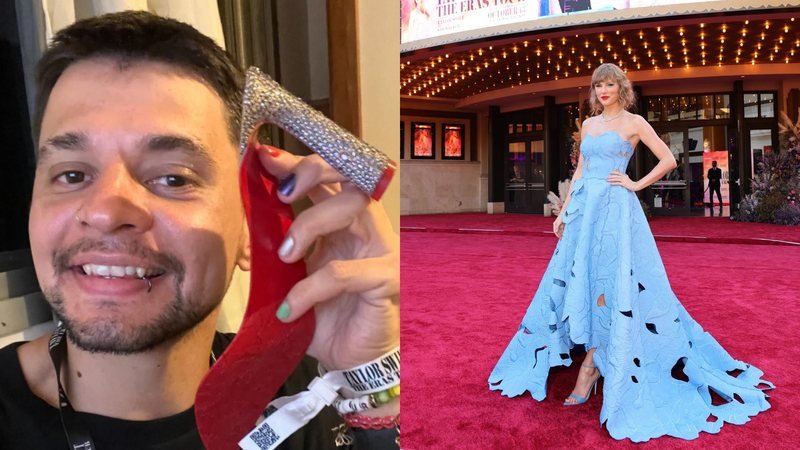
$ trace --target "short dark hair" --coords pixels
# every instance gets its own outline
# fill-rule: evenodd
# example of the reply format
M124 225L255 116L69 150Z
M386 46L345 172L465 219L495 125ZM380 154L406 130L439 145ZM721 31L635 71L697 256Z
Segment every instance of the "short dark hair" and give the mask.
M205 83L219 95L226 108L229 134L232 142L238 146L241 120L241 103L244 79L244 74L227 53L210 39L188 24L142 11L125 11L81 20L60 31L53 37L52 44L39 61L36 74L36 96L33 129L35 144L39 140L44 112L54 85L66 69L75 62L96 58L110 58L117 61L119 69L123 70L138 61L151 61L169 64Z

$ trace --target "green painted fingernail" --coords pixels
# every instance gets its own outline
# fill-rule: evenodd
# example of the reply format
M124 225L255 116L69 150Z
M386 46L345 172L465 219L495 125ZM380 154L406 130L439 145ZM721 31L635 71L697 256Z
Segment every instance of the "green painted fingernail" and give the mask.
M279 320L284 321L288 318L291 312L290 307L287 301L284 300L281 304L276 313L276 316Z

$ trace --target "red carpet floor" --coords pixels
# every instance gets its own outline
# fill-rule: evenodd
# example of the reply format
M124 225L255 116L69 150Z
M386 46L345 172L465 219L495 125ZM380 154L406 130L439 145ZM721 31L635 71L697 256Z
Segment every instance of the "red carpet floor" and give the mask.
M650 226L659 241L695 241L710 240L714 242L741 243L756 243L762 240L765 245L775 241L782 242L791 242L800 245L800 227L794 227L768 224L735 222L726 217L657 217L650 220ZM540 215L512 214L491 215L480 213L465 213L463 214L405 216L401 218L401 225L405 231L418 231L423 228L429 231L438 231L464 229L511 233L518 232L531 235L550 234L554 217L544 217Z
M546 401L538 402L526 395L510 399L487 389L487 377L518 326L556 244L555 237L470 234L402 232L402 336L404 357L402 441L404 449L598 449L615 448L668 449L800 449L800 420L797 415L800 398L800 366L795 355L800 329L798 291L800 283L800 247L788 245L747 245L671 242L658 242L673 290L693 317L736 358L754 364L778 387L770 393L772 408L742 426L726 424L718 435L703 434L693 442L664 437L642 444L613 440L598 423L602 396L592 397L586 405L564 408L560 402L572 390L578 367L552 369ZM442 229L465 227L523 228L529 219L535 228L548 225L530 216L484 216L485 223L469 223L471 215L431 216L403 218L402 225L437 222ZM656 219L653 228L679 229L700 236L713 231L720 236L755 237L724 219ZM791 238L797 231L760 225L750 228L763 237ZM719 220L719 228L709 226L708 220Z

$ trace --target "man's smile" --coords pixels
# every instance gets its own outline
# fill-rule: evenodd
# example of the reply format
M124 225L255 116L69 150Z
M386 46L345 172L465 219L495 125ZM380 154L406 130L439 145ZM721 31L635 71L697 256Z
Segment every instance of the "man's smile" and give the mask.
M143 290L149 293L153 288L162 285L161 281L167 274L179 275L183 272L161 257L158 253L136 246L140 251L138 255L134 255L118 251L85 251L67 259L57 259L56 267L65 277L64 281L71 280L80 292L94 296L111 297L121 300L121 296L142 294ZM151 253L151 257L144 256Z
M78 266L85 275L93 276L97 276L109 278L152 278L162 275L164 271L158 268L150 268L137 266L111 265L86 263Z

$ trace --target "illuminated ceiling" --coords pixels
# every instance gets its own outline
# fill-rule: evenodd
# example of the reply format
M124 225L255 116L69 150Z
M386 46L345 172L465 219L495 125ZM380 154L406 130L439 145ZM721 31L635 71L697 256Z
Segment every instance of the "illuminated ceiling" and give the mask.
M401 57L401 92L402 96L461 99L489 91L578 76L589 76L594 68L605 62L613 62L627 71L644 71L688 67L799 63L800 59L800 22L793 15L784 17L750 15L752 20L739 16L730 18L714 17L714 23L695 20L691 23L657 22L621 25L617 27L565 34L530 35L504 40L500 44L488 42L481 46L453 47Z

